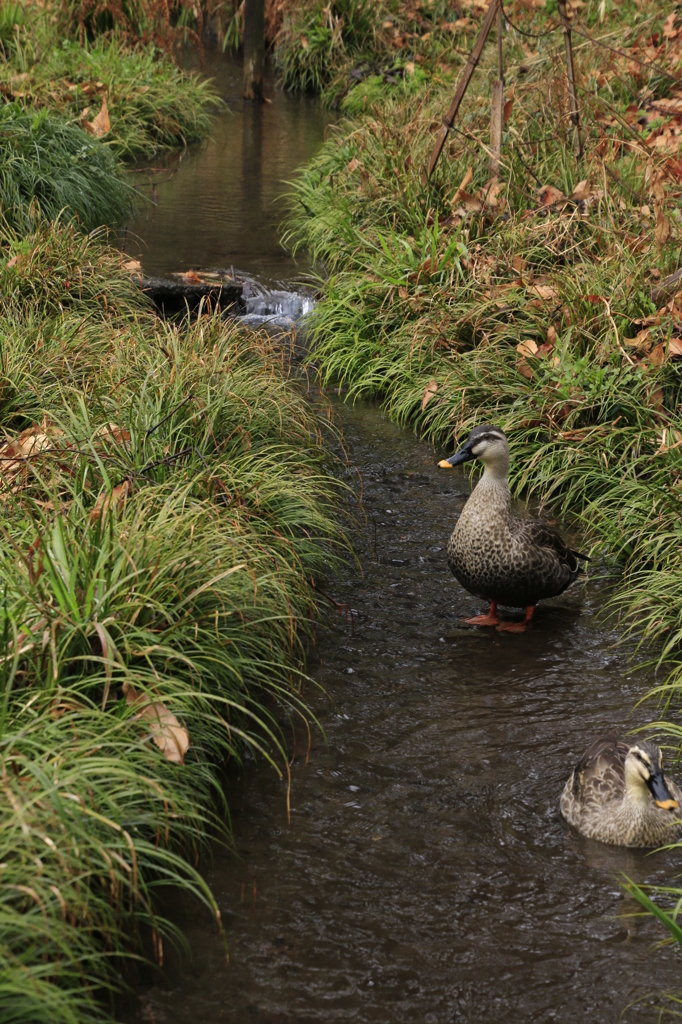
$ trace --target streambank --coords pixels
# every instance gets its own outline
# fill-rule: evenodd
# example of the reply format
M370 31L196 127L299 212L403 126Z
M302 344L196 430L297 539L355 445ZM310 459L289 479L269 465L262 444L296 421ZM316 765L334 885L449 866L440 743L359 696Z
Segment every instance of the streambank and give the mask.
M3 528L0 543L4 599L2 645L3 694L0 745L3 778L0 1000L3 1018L34 1023L108 1019L107 995L120 987L128 958L150 953L159 963L176 927L159 912L156 890L170 885L199 897L221 928L215 901L196 868L210 837L227 833L230 815L220 786L226 761L238 762L248 747L286 779L288 771L280 709L305 716L301 685L307 637L317 613L316 586L344 548L338 484L332 475L326 438L332 428L313 413L290 372L286 345L216 317L179 327L158 320L137 289L124 257L96 235L84 236L75 225L44 224L31 236L5 235L4 304L0 323L5 381L1 395Z

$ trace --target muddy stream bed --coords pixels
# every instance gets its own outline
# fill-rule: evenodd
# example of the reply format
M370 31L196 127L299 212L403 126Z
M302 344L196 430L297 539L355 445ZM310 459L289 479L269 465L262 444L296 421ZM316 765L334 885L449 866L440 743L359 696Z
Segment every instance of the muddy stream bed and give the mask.
M682 986L682 963L672 948L655 945L662 932L624 896L617 878L665 882L678 870L676 856L615 849L579 838L559 817L558 796L574 761L599 731L614 724L629 729L655 715L655 708L632 709L653 680L631 668L630 653L599 615L603 593L595 580L539 607L531 632L512 636L462 626L459 619L482 609L453 579L444 560L447 538L470 490L464 474L439 472L432 448L388 422L374 405L346 406L336 399L348 453L362 480L365 523L356 536L359 561L327 586L353 609L352 623L341 617L319 633L308 671L325 691L309 688L305 696L327 734L314 733L308 763L304 733L291 770L291 824L286 824L286 786L265 766L250 768L229 789L236 852L217 849L205 873L222 913L230 962L206 912L183 901L164 908L189 939L190 954L168 957L166 967L118 1011L125 1024L243 1024L350 1021L380 1024L467 1022L593 1024L657 1020L656 995ZM271 105L260 111L234 102L215 132L217 142L186 156L173 180L158 186L159 207L131 226L142 241L142 262L148 273L231 264L269 283L293 279L299 270L278 247L276 226L283 211L271 207L285 180L320 144L327 117L315 103L278 94L270 82ZM230 171L240 145L274 168L260 177L261 231L248 204L249 159L236 186ZM209 49L206 71L217 67L226 96L238 96L240 66ZM223 218L206 214L219 194Z

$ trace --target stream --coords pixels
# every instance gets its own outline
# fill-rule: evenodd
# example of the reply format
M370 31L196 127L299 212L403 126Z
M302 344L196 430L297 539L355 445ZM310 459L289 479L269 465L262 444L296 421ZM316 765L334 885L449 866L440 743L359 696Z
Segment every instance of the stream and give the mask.
M653 680L631 667L630 653L599 615L604 593L595 579L538 608L531 631L516 636L463 626L459 619L483 609L454 580L446 564L446 542L470 489L462 472L439 472L433 448L387 421L374 405L349 406L332 397L351 459L362 480L365 523L356 539L360 568L350 563L328 590L353 608L352 620L340 617L319 632L308 670L320 687L305 694L326 735L314 733L309 757L304 734L292 766L290 825L286 817L285 784L264 766L248 768L229 790L236 853L218 848L205 873L222 913L230 964L206 912L182 900L166 910L188 937L190 956L174 957L118 1011L124 1024L288 1024L341 1021L378 1024L466 1022L592 1024L657 1020L656 996L680 986L680 961L673 948L657 946L662 931L623 893L618 878L664 883L676 873L674 856L613 848L580 838L559 817L559 795L574 762L597 733L613 725L629 729L655 716L655 708L632 709ZM185 156L172 179L158 186L158 206L129 228L140 239L143 267L150 273L230 264L282 290L306 269L279 249L276 226L282 213L271 207L285 180L320 145L327 117L315 102L284 96L270 81L265 92L274 102L263 110L234 102L219 123L213 143ZM221 91L238 96L241 71L239 64L210 49L204 70L218 69ZM269 168L258 180L258 201L246 202L251 176L245 154L258 153Z

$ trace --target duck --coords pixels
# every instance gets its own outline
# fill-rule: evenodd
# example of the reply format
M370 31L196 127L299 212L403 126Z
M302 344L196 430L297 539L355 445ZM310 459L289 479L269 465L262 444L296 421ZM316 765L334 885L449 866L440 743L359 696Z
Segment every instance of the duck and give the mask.
M522 632L528 628L538 601L561 595L582 573L581 561L589 560L587 556L570 548L555 529L540 519L523 519L512 514L509 484L509 447L506 434L500 427L485 423L473 429L464 445L451 457L440 462L439 466L448 469L475 459L482 461L485 471L468 499L452 533L447 548L448 563L456 578L468 592L489 602L489 612L463 620L469 625L494 626L503 631ZM497 605L525 608L524 622L500 622Z
M596 738L573 770L562 792L560 807L562 816L584 836L607 844L631 847L654 847L676 841L682 833L682 824L678 811L682 798L682 794L676 784L663 774L661 749L652 741L627 742L619 738L616 731Z

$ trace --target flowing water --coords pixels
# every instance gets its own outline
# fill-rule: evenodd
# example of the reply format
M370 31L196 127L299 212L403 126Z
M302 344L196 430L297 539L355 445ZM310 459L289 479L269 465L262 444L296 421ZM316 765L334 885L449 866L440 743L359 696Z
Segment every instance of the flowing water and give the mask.
M291 822L287 823L284 785L266 767L248 771L229 793L237 855L218 849L206 873L223 915L230 962L206 915L183 902L168 909L189 939L191 956L174 961L124 1009L121 1020L178 1024L290 1024L341 1021L380 1024L468 1022L590 1024L657 1020L653 996L681 984L680 960L672 948L655 948L661 932L651 920L626 915L637 910L618 885L623 873L638 881L666 881L675 874L675 856L610 848L578 837L559 817L558 799L572 764L599 731L612 725L629 728L646 721L647 709L631 710L652 679L631 669L628 653L598 616L603 592L594 580L539 608L531 631L516 636L463 626L459 619L481 608L452 578L445 561L446 540L470 489L464 474L439 471L431 447L386 421L374 406L347 407L337 401L349 455L362 480L365 523L357 537L362 574L354 563L328 589L353 612L319 633L309 672L325 691L310 689L306 697L325 730L326 743L316 734L308 757L303 735L292 765ZM232 263L196 230L185 239L179 226L175 257L186 265ZM190 157L192 188L201 197L218 187L210 148ZM262 153L281 163L282 132L263 123ZM309 118L307 140L320 139L322 116L312 105L301 105L291 117ZM260 253L246 271L280 258L274 246L268 255L269 221ZM241 213L227 182L222 200L236 220ZM184 166L171 185L181 197ZM259 114L248 108L242 114L244 125Z

